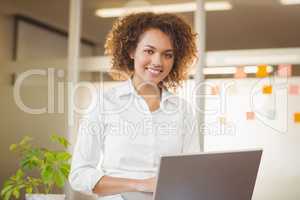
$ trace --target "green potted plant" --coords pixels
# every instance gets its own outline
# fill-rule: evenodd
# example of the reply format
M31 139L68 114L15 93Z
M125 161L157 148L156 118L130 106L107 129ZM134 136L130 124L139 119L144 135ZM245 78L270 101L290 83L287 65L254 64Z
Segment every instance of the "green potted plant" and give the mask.
M64 149L60 151L47 149L48 148L35 147L31 144L32 138L25 136L19 143L10 145L10 151L18 153L20 157L19 168L14 175L13 175L6 180L1 191L2 200L19 199L22 192L26 192L25 199L28 200L65 200L65 194L51 194L54 188L62 188L67 180L70 169L70 165L69 161L71 156L66 150L69 144L69 142L63 137L56 135L52 135L50 138L52 142L60 144ZM35 176L31 175L35 173Z

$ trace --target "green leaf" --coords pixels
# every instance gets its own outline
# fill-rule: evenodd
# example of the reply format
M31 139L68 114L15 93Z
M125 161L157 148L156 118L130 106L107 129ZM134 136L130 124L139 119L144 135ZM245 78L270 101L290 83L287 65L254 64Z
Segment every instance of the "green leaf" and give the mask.
M51 140L54 142L56 142L62 145L66 148L69 146L69 143L65 137L60 136L56 134L54 134L51 136Z
M49 183L53 181L54 171L52 167L53 166L48 165L46 166L42 169L41 175L42 179L42 181L45 183Z
M16 174L15 178L17 179L15 180L19 180L23 178L24 176L24 172L20 169L19 169Z
M32 191L30 193L34 193L32 192L38 193L38 189L37 186L42 183L42 180L40 179L35 178L31 177L27 177L26 191L27 190L31 191L30 190ZM26 192L28 193L30 192Z
M63 174L59 171L58 172L54 174L54 181L56 185L60 188L62 188L63 187L65 182L65 178Z
M21 161L21 167L25 169L33 169L34 167L38 167L40 165L42 154L41 150L34 148L36 149L32 149L27 151L25 156L24 157Z
M15 190L13 190L13 196L17 199L19 199L20 195L19 188L15 188Z
M3 198L3 200L10 200L11 195L12 195L13 190L9 190L8 193L7 191Z
M47 152L44 154L47 161L48 162L55 162L56 160L56 156L55 152Z
M11 144L9 148L10 151L15 151L17 148L17 144Z
M57 153L57 159L60 161L68 161L71 157L71 155L67 152L61 152Z
M19 145L24 145L33 140L31 137L27 136L26 136L20 141Z
M60 167L60 171L65 175L63 176L68 177L70 170L70 164L68 163L63 163Z
M6 193L14 187L13 185L7 185L6 187L5 185L1 191L1 196L4 196L5 194Z
M11 177L9 177L9 179L5 181L3 185L4 185L4 187L14 184L13 183L11 179Z
M27 192L25 193L32 194L33 188L34 187L29 186L25 188L27 189L25 191Z

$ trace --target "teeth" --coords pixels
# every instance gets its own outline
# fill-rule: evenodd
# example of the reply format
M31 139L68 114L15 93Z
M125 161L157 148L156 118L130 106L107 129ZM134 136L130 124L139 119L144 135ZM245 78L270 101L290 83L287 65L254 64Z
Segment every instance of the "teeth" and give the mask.
M148 68L147 70L152 73L157 74L161 73L160 72L160 70Z

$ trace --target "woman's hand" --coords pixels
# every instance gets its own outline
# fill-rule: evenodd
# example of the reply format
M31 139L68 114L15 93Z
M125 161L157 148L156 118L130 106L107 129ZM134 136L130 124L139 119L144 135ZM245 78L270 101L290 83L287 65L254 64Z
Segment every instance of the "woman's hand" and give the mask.
M140 180L139 181L136 188L138 190L136 191L143 192L151 192L153 193L155 189L156 183L156 177L153 177L151 178Z
M154 192L156 183L156 179L155 177L146 179L132 179L113 177L107 176L103 176L98 182L93 189L93 192L99 195L100 196L104 196L118 194L126 192Z

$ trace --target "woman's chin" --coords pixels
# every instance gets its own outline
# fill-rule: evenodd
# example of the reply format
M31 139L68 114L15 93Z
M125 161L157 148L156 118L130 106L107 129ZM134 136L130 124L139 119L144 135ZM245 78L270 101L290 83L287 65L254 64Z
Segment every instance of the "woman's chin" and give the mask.
M160 80L148 78L148 79L145 80L145 82L149 82L150 84L157 85L159 84Z

